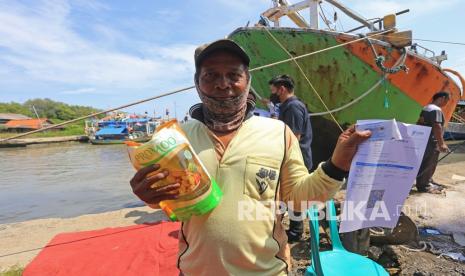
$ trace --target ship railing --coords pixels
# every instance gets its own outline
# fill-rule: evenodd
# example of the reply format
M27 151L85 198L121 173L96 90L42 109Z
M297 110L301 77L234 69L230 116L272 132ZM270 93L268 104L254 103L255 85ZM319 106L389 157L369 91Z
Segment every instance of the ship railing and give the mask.
M422 55L440 65L442 61L448 60L447 59L447 54L444 52L446 51L442 51L440 55L436 55L436 53L432 50L418 44L418 43L414 43L410 46L410 50L418 54Z
M454 112L452 115L452 119L451 121L459 123L465 124L465 119L458 114Z

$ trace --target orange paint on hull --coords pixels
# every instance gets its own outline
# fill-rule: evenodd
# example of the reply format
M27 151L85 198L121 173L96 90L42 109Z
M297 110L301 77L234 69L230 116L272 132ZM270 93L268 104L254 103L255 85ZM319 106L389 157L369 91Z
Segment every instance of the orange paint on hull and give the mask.
M454 81L439 67L428 60L408 52L405 64L409 69L408 73L401 71L388 75L388 80L412 99L423 106L431 102L432 96L439 91L448 91L451 95L451 100L446 107L443 108L444 114L448 123L456 106L461 97L461 93L460 89ZM382 74L375 62L375 57L370 45L365 41L360 41L343 46L356 56L368 64L374 70ZM385 47L372 43L378 55L383 55L386 59L384 65L388 68L392 67L402 55L400 50L393 48L390 52ZM337 41L344 43L354 38L339 37Z

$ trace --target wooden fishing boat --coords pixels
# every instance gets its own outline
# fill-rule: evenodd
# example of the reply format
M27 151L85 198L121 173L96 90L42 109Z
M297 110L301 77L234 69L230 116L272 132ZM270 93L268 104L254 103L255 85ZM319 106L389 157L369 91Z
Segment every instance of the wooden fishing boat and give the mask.
M457 106L456 109L456 113L455 111L452 117L445 130L444 137L445 139L450 140L465 140L465 101L460 101Z
M157 124L158 123L145 118L138 118L134 119L128 118L130 119L116 120L103 120L96 122L86 122L86 132L89 137L89 142L95 145L103 145L122 144L126 141L142 142L146 142L150 139Z

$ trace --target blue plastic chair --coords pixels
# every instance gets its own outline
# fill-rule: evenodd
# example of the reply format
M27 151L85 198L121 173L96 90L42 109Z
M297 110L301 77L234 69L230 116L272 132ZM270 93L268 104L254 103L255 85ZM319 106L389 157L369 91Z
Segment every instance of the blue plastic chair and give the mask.
M322 276L343 275L347 276L354 275L363 275L367 276L376 275L389 275L383 267L372 260L366 257L345 250L340 240L338 232L336 217L336 212L333 200L327 201L327 219L329 223L330 231L330 236L333 249L329 251L319 252L319 235L318 208L314 204L308 211L308 216L310 220L311 246L311 254L312 264L307 269L305 275L308 276L312 275Z

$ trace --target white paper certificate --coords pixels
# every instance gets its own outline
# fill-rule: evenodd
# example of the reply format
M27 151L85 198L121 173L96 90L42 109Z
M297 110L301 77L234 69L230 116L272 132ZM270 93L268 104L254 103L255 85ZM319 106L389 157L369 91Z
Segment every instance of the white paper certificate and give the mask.
M351 165L348 179L346 199L343 206L341 221L340 232L349 232L364 228L377 226L381 227L392 228L396 225L404 202L408 195L418 172L429 136L431 128L427 127L396 122L392 120L366 120L357 122L357 130L369 129L373 132L372 137L360 145Z

